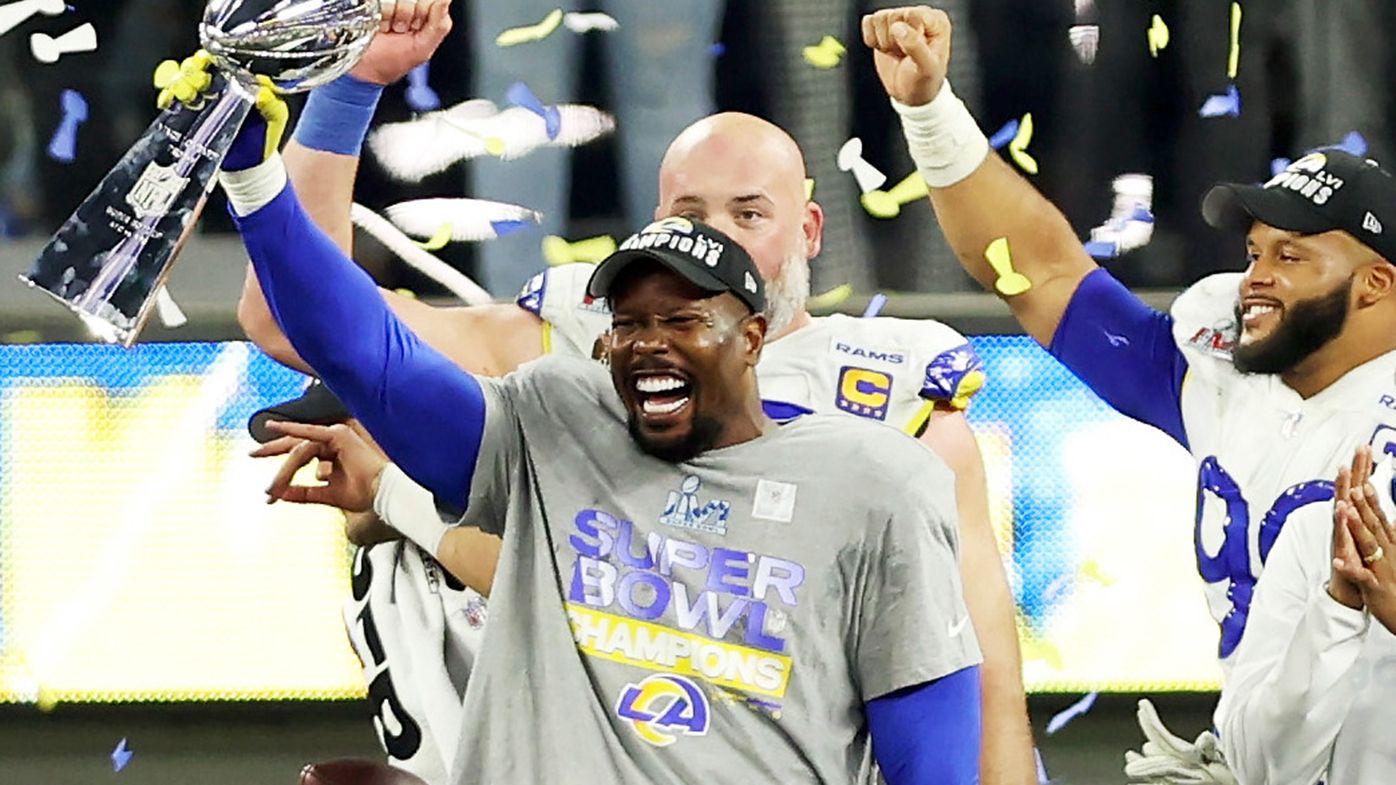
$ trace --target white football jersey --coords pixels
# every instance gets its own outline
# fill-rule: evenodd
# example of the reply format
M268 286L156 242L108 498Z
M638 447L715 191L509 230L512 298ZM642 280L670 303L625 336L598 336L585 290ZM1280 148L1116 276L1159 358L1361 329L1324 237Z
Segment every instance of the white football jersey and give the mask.
M374 727L391 765L411 772L432 785L446 785L458 743L462 701L469 671L482 639L486 612L484 598L455 581L417 546L404 540L356 549L353 560L352 593L343 610L351 643L363 664Z
M1182 295L1172 307L1174 338L1189 367L1181 392L1181 411L1189 448L1199 465L1195 550L1210 609L1222 628L1220 655L1227 666L1245 628L1255 584L1282 528L1303 509L1331 522L1333 482L1339 468L1349 465L1356 447L1370 442L1378 456L1396 454L1396 351L1376 358L1351 371L1322 392L1305 400L1274 375L1246 375L1235 370L1230 354L1239 330L1234 316L1241 274L1218 274L1202 280Z
M933 405L963 409L984 383L983 364L962 335L938 321L879 318L866 319L835 315L815 318L811 324L765 346L757 369L761 393L773 415L784 412L782 405L823 413L840 412L881 422L914 433L924 424ZM553 268L530 279L516 302L545 321L550 352L594 357L598 339L610 328L610 314L604 302L587 297L585 287L595 266L577 263Z

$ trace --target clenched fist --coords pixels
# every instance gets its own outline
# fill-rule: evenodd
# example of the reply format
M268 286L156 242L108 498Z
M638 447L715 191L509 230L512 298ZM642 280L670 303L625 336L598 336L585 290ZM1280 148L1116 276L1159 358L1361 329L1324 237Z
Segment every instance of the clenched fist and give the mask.
M362 58L350 73L354 77L366 82L383 85L391 84L399 80L416 67L430 60L452 28L450 13L451 0L385 0L382 4L382 26Z
M889 96L906 105L915 106L927 104L935 98L946 78L951 49L951 22L945 12L925 6L911 6L879 11L862 18L863 43L873 50L875 66L880 79Z

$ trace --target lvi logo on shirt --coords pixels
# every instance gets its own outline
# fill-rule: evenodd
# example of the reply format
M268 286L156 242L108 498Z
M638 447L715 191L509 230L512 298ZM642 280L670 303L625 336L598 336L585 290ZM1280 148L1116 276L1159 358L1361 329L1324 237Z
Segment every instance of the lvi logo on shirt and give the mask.
M643 741L658 747L665 747L674 743L679 736L706 736L710 721L710 707L707 698L697 684L688 678L674 674L653 674L635 684L628 684L622 692L615 707L616 714L630 726Z
M720 500L700 503L697 495L701 482L698 477L690 475L683 480L680 490L669 493L665 509L658 519L660 524L722 535L726 535L726 524L730 509L730 503Z

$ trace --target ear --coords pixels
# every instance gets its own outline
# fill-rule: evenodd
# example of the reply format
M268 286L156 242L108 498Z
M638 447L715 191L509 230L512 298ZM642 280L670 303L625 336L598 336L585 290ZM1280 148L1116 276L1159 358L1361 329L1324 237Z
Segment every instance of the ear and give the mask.
M1385 300L1389 300L1396 296L1396 266L1383 260L1379 260L1375 263L1368 265L1359 278L1360 283L1358 299L1357 303L1359 307L1366 307Z
M749 366L754 367L759 362L765 341L768 323L764 313L754 313L747 316L741 325L742 335L745 342L745 355Z
M802 230L805 241L806 258L812 260L822 251L822 236L825 220L824 212L819 204L813 201L808 201L805 206L805 214L802 223Z

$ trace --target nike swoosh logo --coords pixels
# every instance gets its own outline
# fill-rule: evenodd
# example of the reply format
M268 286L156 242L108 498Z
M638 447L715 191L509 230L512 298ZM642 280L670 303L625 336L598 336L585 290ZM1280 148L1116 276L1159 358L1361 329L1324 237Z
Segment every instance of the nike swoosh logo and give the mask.
M969 623L969 617L967 615L957 622L948 624L948 632L950 637L955 637L961 634Z

